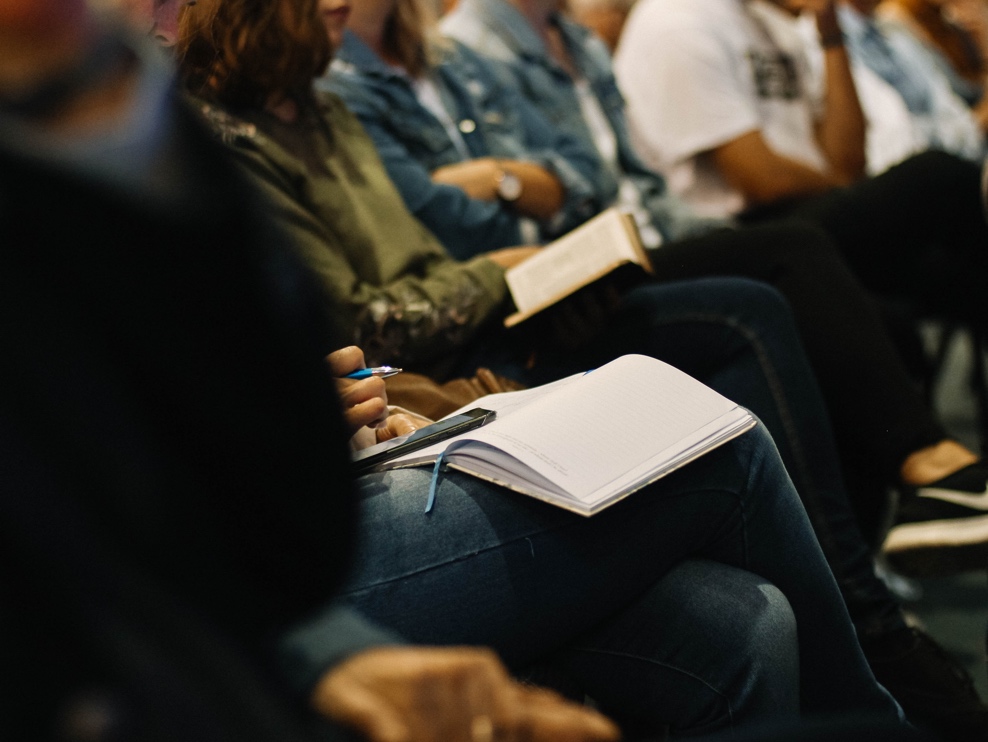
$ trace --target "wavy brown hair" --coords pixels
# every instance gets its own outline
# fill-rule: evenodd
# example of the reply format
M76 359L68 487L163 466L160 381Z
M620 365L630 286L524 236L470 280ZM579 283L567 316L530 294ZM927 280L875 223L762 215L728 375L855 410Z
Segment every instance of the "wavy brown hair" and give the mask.
M281 95L302 98L309 96L313 79L323 73L331 58L331 49L324 26L317 14L318 0L198 0L195 6L187 7L182 15L177 52L179 72L184 85L194 95L232 107L262 108L274 97Z

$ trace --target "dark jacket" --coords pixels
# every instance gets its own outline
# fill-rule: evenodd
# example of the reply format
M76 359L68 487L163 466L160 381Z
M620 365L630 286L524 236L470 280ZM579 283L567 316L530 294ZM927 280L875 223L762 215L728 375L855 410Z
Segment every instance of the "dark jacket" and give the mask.
M346 435L323 356L337 345L320 290L284 247L285 240L255 216L260 212L219 149L184 110L176 112L165 188L154 197L106 184L0 148L0 465L0 739L74 739L71 722L102 708L102 740L313 740L313 717L276 674L271 649L277 636L310 609L323 605L341 580L351 546L352 502L347 467ZM351 650L370 643L355 620Z

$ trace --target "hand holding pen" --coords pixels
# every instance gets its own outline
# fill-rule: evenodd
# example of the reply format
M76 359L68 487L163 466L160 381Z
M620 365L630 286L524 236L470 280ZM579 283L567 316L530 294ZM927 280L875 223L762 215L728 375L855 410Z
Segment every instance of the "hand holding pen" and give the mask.
M366 372L364 355L361 349L355 346L350 346L333 352L327 358L331 372L334 377L343 408L344 416L352 435L365 426L376 427L385 423L388 416L388 404L384 381L381 376ZM353 378L349 378L351 374L356 374Z
M377 378L387 378L402 372L403 369L386 366L362 368L345 375L343 378L355 380L360 380L374 377Z

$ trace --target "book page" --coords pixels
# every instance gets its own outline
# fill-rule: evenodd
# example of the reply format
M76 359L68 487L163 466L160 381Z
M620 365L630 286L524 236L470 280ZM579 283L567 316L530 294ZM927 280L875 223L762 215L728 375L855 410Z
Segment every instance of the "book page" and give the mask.
M464 436L499 448L576 498L584 500L631 472L641 472L645 462L654 467L658 455L673 451L712 422L736 409L737 405L682 372L658 360L642 356L623 356L549 395L542 396L510 416Z
M445 419L479 407L497 412L497 420L501 420L518 410L523 408L535 400L576 381L585 374L580 373L549 383L528 389L487 395L469 403L441 419ZM411 462L423 462L432 461L454 441L464 437L470 437L470 432L461 435L391 460L388 464L389 468Z
M633 242L626 223L626 218L618 209L610 208L561 238L549 244L532 257L506 272L506 281L519 313L527 313L555 301L605 274L621 263L628 262L641 263L642 259Z

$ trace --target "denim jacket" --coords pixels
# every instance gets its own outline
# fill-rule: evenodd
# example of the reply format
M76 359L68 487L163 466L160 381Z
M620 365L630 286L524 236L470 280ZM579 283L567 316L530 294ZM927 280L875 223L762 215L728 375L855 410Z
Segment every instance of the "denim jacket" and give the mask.
M432 182L431 171L464 160L444 126L418 100L408 77L384 62L356 36L348 32L328 74L316 84L339 95L360 120L374 142L390 176L410 209L440 240L453 257L465 259L490 250L522 243L519 215L506 204L469 198L461 188ZM554 173L565 187L565 203L554 218L540 225L540 239L550 239L586 220L601 208L594 200L594 181L599 177L597 158L580 141L555 131L535 110L491 71L489 63L454 41L439 50L441 56L433 75L447 109L451 111L471 157L500 157L539 163Z
M442 31L484 56L500 62L514 77L513 83L527 100L538 108L553 125L579 139L596 152L593 136L584 119L577 92L571 78L550 55L543 42L525 17L505 0L461 0L441 23ZM604 111L617 141L619 166L638 188L654 225L668 241L705 233L724 222L696 216L686 204L668 192L663 178L645 165L632 147L625 114L625 103L612 72L610 56L605 45L586 28L561 15L554 18L578 72L585 78ZM596 199L605 205L613 203L617 196L619 184L615 174L601 164Z

